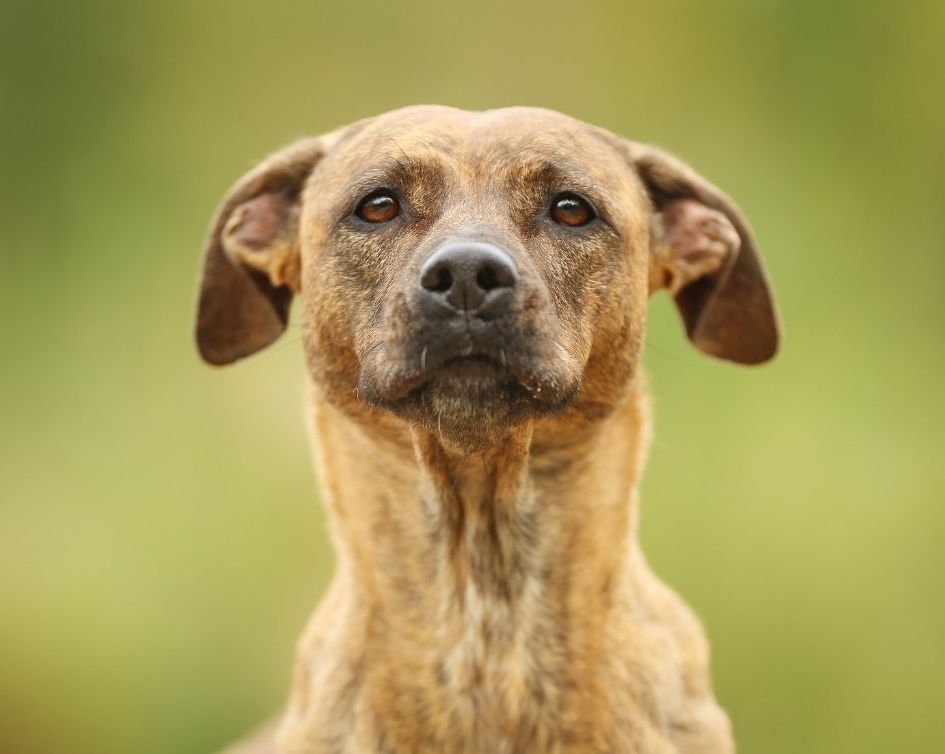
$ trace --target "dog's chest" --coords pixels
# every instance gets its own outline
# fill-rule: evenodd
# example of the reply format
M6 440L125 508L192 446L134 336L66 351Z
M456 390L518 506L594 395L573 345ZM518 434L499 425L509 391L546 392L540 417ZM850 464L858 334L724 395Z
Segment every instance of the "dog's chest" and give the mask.
M532 594L522 593L514 605L493 593L469 585L463 594L462 609L449 620L438 619L438 636L412 658L398 657L399 672L371 683L368 691L375 714L374 753L389 754L400 752L454 752L458 754L530 754L608 751L610 707L602 685L587 681L582 647L569 647L561 631L562 618L546 605L537 586Z

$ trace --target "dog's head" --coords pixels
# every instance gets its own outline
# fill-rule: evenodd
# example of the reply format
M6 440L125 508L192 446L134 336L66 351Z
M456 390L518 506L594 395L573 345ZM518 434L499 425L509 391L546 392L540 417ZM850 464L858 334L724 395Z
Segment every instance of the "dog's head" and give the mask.
M778 329L770 291L746 221L727 196L672 156L548 110L521 108L475 113L437 107L414 107L365 120L322 137L303 140L270 157L232 187L214 221L205 254L197 321L197 343L207 362L224 365L262 349L284 332L293 295L301 295L303 340L311 374L329 400L354 409L365 402L464 445L482 445L526 420L576 406L594 412L615 404L638 366L649 294L666 287L674 297L691 341L707 354L750 365L768 360L777 351Z

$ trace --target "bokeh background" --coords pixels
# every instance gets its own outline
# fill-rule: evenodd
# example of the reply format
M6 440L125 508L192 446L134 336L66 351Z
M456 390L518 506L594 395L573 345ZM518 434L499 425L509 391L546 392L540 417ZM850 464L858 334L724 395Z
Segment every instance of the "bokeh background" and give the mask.
M741 751L771 754L929 753L945 751L945 460L943 456L945 111L945 3L787 0L716 2L246 2L242 0L77 3L1 0L0 22L0 751L12 754L203 754L235 737L283 703L295 639L328 580L332 562L302 415L304 374L296 334L234 369L214 370L198 362L190 337L198 254L210 215L226 188L257 159L292 139L404 104L433 102L478 109L523 103L550 107L677 152L738 199L755 227L779 296L787 337L777 362L754 371L712 362L688 348L668 300L654 302L647 360L656 403L657 433L644 489L643 540L657 571L701 613L713 643L716 690L732 716Z

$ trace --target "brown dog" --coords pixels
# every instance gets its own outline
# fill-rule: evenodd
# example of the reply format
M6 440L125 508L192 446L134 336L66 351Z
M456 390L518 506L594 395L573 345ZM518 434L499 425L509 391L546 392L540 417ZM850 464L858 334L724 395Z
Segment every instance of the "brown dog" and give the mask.
M551 111L521 108L473 113L435 106L397 110L285 148L242 178L223 200L206 248L197 322L199 351L210 364L227 364L269 345L285 329L292 296L300 294L318 471L338 553L336 578L300 641L290 701L276 733L265 733L238 751L317 754L510 753L578 752L715 754L734 750L728 722L710 690L707 647L697 618L651 573L637 543L637 487L650 433L640 358L648 296L663 287L672 292L692 343L713 356L748 364L767 361L777 349L778 329L768 285L746 222L730 198L671 156Z

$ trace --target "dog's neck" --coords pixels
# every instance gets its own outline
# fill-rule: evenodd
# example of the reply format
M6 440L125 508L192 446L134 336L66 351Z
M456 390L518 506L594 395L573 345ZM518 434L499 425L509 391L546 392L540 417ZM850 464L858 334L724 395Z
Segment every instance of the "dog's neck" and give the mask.
M502 631L516 632L537 615L559 610L564 615L601 615L600 609L581 610L588 601L607 601L621 585L622 566L635 546L635 492L648 436L645 391L637 384L612 414L591 420L574 410L565 416L517 428L499 443L484 452L463 452L447 446L436 433L416 431L407 434L391 420L380 424L376 415L364 423L316 397L314 417L319 474L332 521L341 573L353 578L352 588L366 611L384 616L385 635L399 642L414 640L446 649L471 631L482 630L493 642L514 641ZM356 474L340 475L338 469L357 470Z
M356 705L367 704L378 731L400 730L402 750L419 750L410 735L428 736L435 719L437 751L498 751L515 740L515 751L549 750L565 728L576 741L596 741L604 727L601 716L612 696L615 667L615 637L626 644L626 615L648 615L640 629L653 620L648 572L636 544L636 488L649 435L645 390L636 383L613 412L592 419L593 411L577 408L557 418L518 428L485 453L465 453L449 447L435 434L407 430L399 421L377 413L363 419L315 395L313 419L318 471L339 559L335 579L299 647L293 700L285 730L304 739L315 709L327 720L343 720ZM308 693L331 677L337 695L326 699Z

